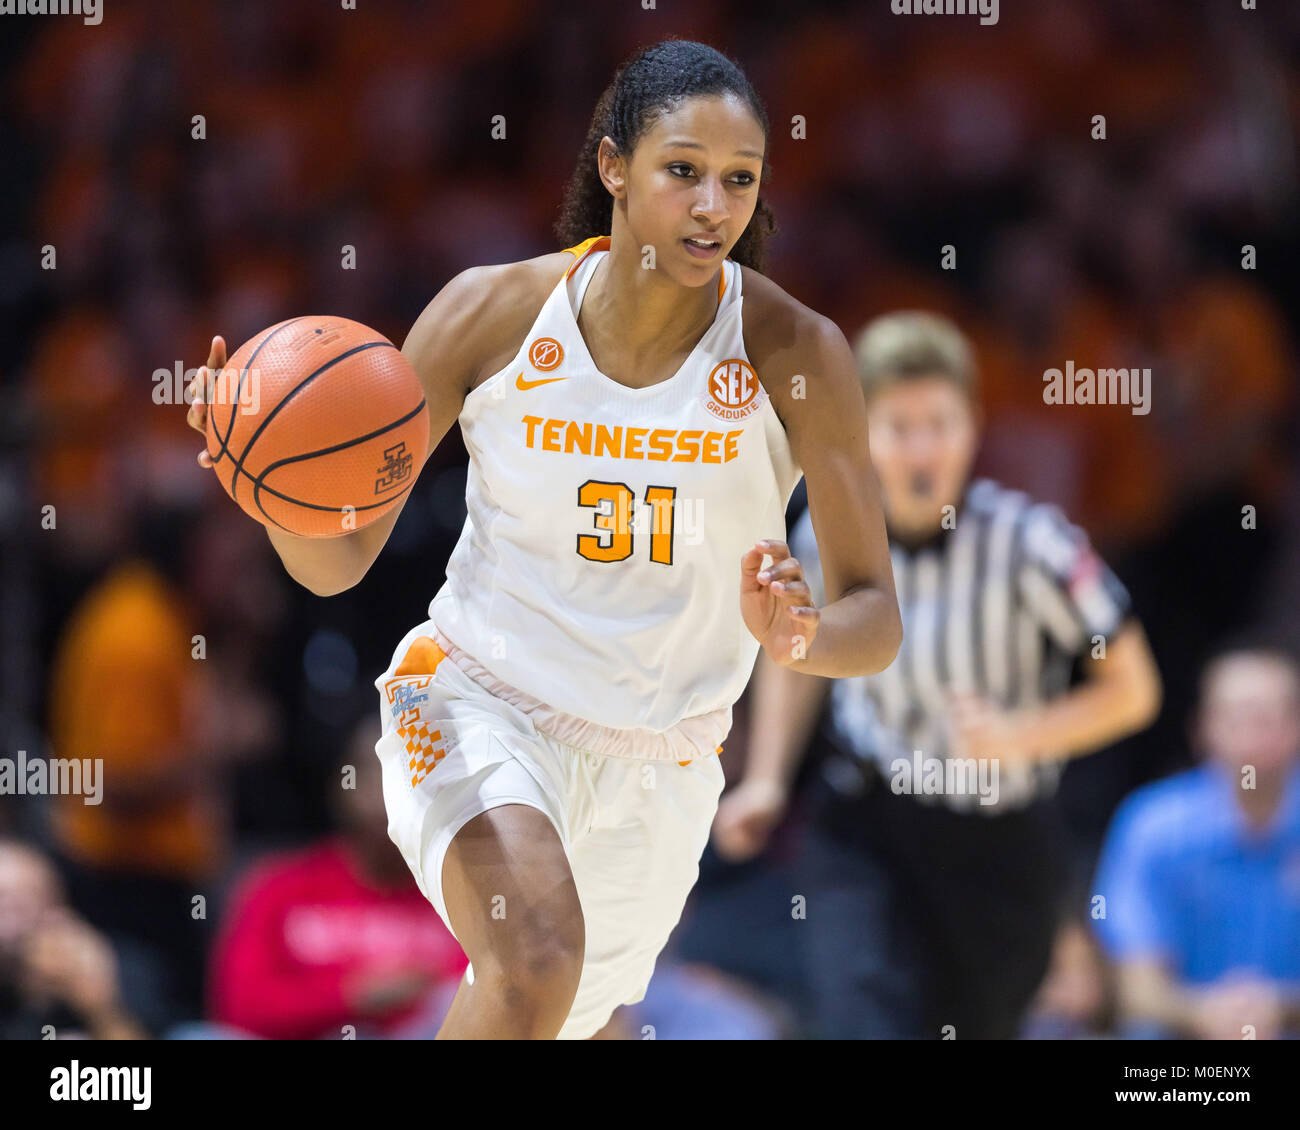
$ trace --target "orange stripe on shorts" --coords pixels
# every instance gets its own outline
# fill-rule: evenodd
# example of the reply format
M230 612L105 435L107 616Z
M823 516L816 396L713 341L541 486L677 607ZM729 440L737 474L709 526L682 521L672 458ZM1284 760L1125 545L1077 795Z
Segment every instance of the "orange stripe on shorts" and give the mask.
M433 674L441 661L447 657L435 641L430 636L420 636L411 644L401 662L393 674L397 676L403 676L427 674Z

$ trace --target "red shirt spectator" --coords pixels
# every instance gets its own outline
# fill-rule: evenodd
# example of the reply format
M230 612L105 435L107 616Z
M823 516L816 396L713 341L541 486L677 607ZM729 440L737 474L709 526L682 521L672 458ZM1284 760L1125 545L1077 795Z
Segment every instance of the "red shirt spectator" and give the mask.
M263 865L245 878L236 893L213 955L211 990L213 1018L270 1039L338 1037L344 1025L370 1026L389 1035L416 1012L427 992L460 977L467 964L463 951L409 876L394 885L384 885L364 872L345 839L335 839Z

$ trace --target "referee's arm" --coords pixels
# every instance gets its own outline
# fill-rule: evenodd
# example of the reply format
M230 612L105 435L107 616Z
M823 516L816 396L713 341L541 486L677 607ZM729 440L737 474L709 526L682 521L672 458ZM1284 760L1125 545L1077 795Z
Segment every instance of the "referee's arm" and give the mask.
M760 651L752 685L750 704L750 723L745 776L747 780L764 780L774 783L787 793L797 771L800 756L807 747L830 685L828 680L779 666Z
M1045 704L1025 710L1019 721L1020 742L1016 743L1030 758L1063 759L1090 753L1151 724L1160 710L1163 685L1140 622L1130 616L1107 645L1104 656L1084 660L1084 683Z
M1035 761L1059 761L1090 753L1148 726L1158 714L1162 699L1161 679L1141 625L1131 611L1130 597L1122 584L1097 555L1083 530L1069 523L1057 507L1040 503L1031 508L1022 527L1020 566L1016 580L1020 597L1049 638L1065 653L1081 658L1083 683L1040 703L1004 713L984 703L954 703L953 713L960 744L967 756L1013 756Z
M801 755L807 747L830 682L824 678L803 674L777 664L760 651L750 690L750 718L743 778L720 802L713 829L713 843L721 857L738 863L760 852L785 813Z
M828 679L781 666L760 650L748 693L749 721L743 779L722 799L714 825L713 840L719 854L735 863L750 858L763 848L768 837L784 815L800 760L809 743L831 683ZM821 568L810 515L806 514L790 534L790 551L800 559L812 602L819 607L826 603Z

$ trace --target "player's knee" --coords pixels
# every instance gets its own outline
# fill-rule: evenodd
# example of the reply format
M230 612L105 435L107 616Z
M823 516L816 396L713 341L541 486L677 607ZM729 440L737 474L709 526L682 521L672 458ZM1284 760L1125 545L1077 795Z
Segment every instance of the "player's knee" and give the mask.
M516 1023L521 1035L554 1034L567 1015L576 995L583 961L581 938L561 936L521 938L522 945L508 955L497 954L481 968L475 961L476 984L481 982L484 991L497 998Z
M572 982L575 990L585 951L585 933L580 907L566 907L552 914L543 909L526 915L511 933L511 940L504 965L511 971L516 981L526 987Z

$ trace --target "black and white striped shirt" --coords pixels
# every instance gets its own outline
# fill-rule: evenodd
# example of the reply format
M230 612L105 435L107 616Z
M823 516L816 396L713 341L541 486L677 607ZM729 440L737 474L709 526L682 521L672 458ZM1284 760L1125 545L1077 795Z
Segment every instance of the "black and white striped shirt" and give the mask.
M949 758L948 692L978 694L1009 710L1047 701L1067 690L1074 661L1108 641L1127 616L1131 605L1126 589L1092 549L1085 534L1067 521L1060 509L988 480L975 480L943 528L922 545L908 547L891 538L891 559L905 637L892 666L877 675L833 680L829 721L834 742L860 759L875 764L887 781L917 780L913 770L925 765L928 773L962 768L958 758ZM1061 762L1048 760L1030 764L1010 757L998 759L996 804L960 789L930 793L902 786L920 800L943 803L956 810L994 814L1051 794L1059 778ZM802 564L817 606L823 606L825 597L810 515L806 511L790 535L791 550ZM823 771L834 787L848 794L861 790L862 774L831 758Z

